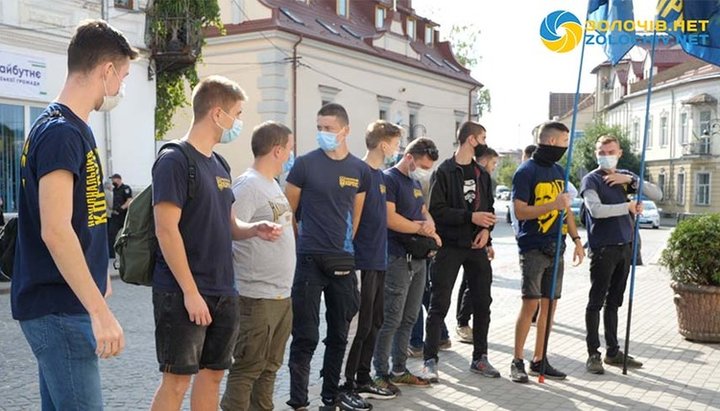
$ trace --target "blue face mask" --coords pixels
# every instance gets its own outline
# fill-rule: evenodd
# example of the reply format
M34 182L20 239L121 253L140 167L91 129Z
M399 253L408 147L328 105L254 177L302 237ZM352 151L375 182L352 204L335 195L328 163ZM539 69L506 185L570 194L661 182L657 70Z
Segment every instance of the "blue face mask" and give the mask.
M339 145L337 141L337 134L335 133L323 131L317 131L316 139L320 148L325 151L335 151Z
M220 143L224 144L229 143L235 140L241 134L243 127L243 122L237 118L233 118L233 124L230 129L226 129L221 126L216 122L219 127L223 129L223 132L221 138ZM223 114L227 115L227 116L232 118L231 116L223 111Z
M295 161L295 157L293 152L291 152L289 157L287 161L283 163L283 173L289 173L293 166Z

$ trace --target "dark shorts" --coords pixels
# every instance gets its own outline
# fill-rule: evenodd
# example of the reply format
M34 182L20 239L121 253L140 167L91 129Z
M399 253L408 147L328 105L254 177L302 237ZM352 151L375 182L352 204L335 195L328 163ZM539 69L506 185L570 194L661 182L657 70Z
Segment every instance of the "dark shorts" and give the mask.
M239 304L237 296L203 296L208 306L212 321L209 326L200 326L190 321L188 312L184 307L183 293L153 291L153 304L154 308L156 349L160 372L183 375L196 374L200 369L223 370L231 367L233 351L239 329L237 325Z
M551 257L539 250L531 250L520 254L520 264L522 275L522 297L525 299L531 299L550 298L554 265L554 257ZM564 266L563 261L563 256L561 253L556 282L555 295L554 299L559 299L561 296Z

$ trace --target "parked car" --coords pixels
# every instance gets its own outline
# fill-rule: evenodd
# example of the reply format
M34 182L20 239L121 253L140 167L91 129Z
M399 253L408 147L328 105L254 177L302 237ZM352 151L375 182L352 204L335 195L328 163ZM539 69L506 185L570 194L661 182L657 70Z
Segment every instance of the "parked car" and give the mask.
M509 199L511 192L510 188L506 186L502 185L498 185L496 188L495 193L495 197L498 199L505 200L509 200Z
M654 229L658 229L660 226L660 213L662 209L657 208L656 204L652 201L648 200L644 200L642 201L644 209L643 213L639 216L639 223L641 227L649 225Z
M574 215L579 217L580 213L580 208L583 202L583 200L581 197L577 197L572 200L570 208Z

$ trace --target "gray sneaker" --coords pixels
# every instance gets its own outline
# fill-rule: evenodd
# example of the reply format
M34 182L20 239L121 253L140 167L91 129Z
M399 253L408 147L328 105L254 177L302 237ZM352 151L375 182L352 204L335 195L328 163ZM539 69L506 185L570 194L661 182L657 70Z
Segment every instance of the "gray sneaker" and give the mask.
M603 367L600 353L595 353L590 355L586 362L586 368L587 372L594 374L604 374L604 367Z
M496 369L490 364L488 360L487 355L484 354L479 360L472 361L470 367L470 371L490 378L499 378L500 374L497 369Z
M424 362L424 367L422 373L422 378L432 383L436 383L439 381L438 372L438 365L436 359L429 359Z
M609 365L618 366L623 367L623 360L625 355L622 351L618 351L618 352L615 356L611 356L605 355L604 362ZM643 363L634 359L634 357L630 355L627 355L627 368L641 368L643 365Z
M525 365L523 359L514 359L511 364L511 380L514 382L523 383L527 383L529 380L528 375L525 370Z

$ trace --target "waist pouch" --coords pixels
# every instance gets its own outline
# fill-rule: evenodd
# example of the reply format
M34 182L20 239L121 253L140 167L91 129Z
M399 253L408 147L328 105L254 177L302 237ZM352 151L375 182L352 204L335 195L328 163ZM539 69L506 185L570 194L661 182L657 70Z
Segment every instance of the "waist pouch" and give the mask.
M554 259L556 252L556 246L557 244L555 240L548 242L539 250L544 254ZM560 245L561 247L560 252L560 256L563 256L566 248L565 239L563 236Z
M313 257L316 263L324 274L331 276L344 276L349 274L354 271L355 265L355 261L354 256L350 255L334 254L330 254L326 255L314 255Z
M436 253L439 248L436 242L433 238L416 235L410 235L406 236L399 236L398 241L403 247L407 253L411 255L415 259L424 259L432 257Z

